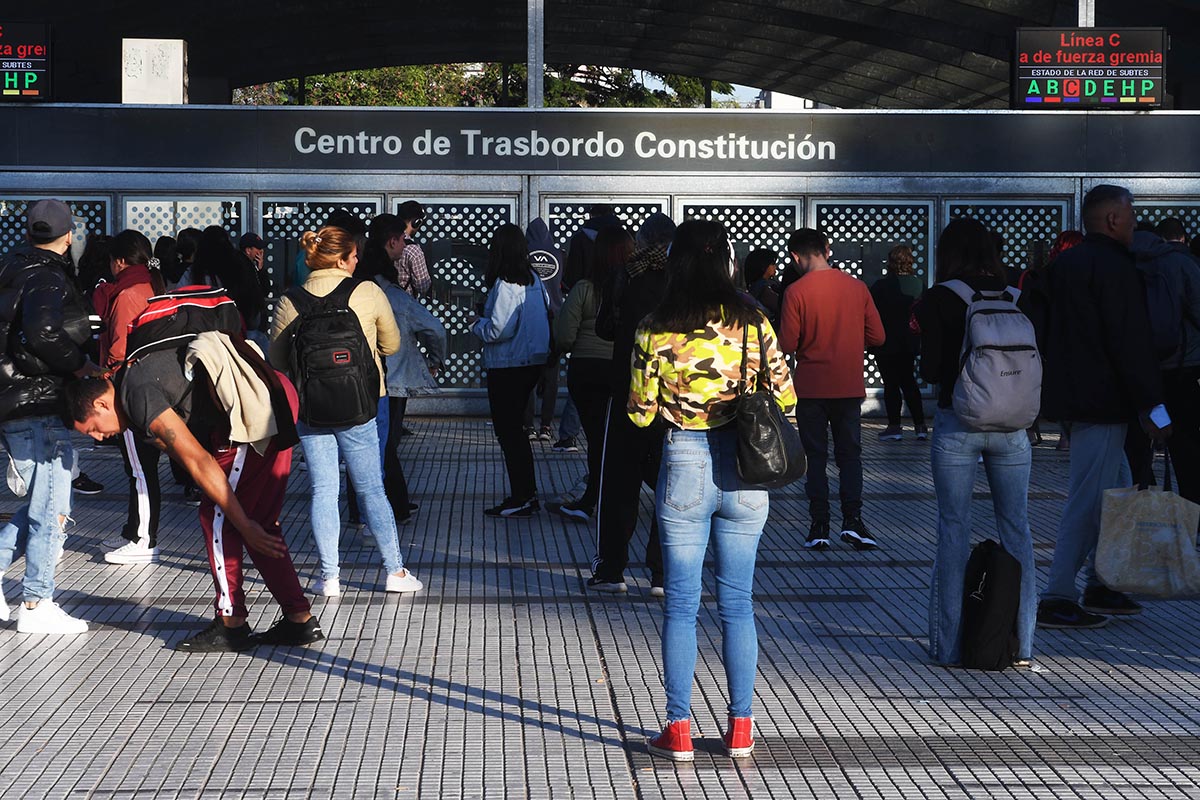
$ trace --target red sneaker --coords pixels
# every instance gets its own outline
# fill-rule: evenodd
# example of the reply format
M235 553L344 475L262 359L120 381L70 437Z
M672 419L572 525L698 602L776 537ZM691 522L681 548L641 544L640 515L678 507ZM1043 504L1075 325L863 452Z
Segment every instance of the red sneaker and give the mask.
M660 735L652 739L647 739L647 749L652 754L675 761L694 761L694 752L690 732L690 720L681 720L669 724Z
M754 748L754 742L752 732L752 717L745 717L739 718L729 717L729 729L723 738L728 755L733 758L742 758L750 756Z

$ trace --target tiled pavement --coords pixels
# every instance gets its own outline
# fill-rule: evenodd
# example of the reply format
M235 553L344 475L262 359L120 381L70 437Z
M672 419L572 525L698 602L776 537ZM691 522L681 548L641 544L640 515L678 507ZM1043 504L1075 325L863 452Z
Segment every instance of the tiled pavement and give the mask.
M544 513L532 521L486 522L479 512L505 489L499 453L486 420L417 420L402 453L421 514L401 531L403 551L428 590L414 597L384 596L372 541L348 526L342 540L344 597L315 604L329 639L309 649L264 649L241 655L184 656L170 647L209 617L211 586L193 509L181 504L164 465L163 563L138 567L109 567L99 556L99 540L121 524L125 503L118 453L109 447L84 453L84 467L109 488L99 497L80 498L59 579L61 604L93 623L86 636L56 639L15 634L12 623L0 629L0 798L38 798L741 797L769 798L1200 797L1200 601L1150 602L1144 616L1087 632L1039 632L1035 649L1046 672L976 673L930 666L924 656L926 589L932 556L934 507L926 448L914 441L881 447L868 430L866 514L885 546L876 552L807 553L800 547L808 523L799 485L774 494L757 577L761 654L755 706L759 745L752 759L735 764L717 752L725 708L718 628L711 596L701 607L700 657L693 713L701 751L693 765L676 766L649 758L642 738L660 726L664 701L658 651L661 613L640 562L632 570L628 597L589 595L583 587L593 546L588 528ZM1041 576L1047 566L1066 473L1065 455L1037 448L1030 501ZM297 470L285 510L285 526L305 583L314 576L315 556L307 527L307 478ZM535 446L544 497L570 491L584 471L584 457ZM274 606L253 572L252 622L260 628L273 622ZM979 483L976 507L979 532L991 527L986 482ZM3 586L11 603L18 597L19 561ZM11 513L16 502L4 494L0 513ZM644 545L644 528L634 542L635 559Z

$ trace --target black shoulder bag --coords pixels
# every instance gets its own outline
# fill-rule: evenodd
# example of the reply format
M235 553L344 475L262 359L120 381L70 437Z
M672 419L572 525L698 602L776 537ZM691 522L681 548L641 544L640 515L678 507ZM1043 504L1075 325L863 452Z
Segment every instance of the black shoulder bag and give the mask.
M778 488L794 482L805 475L807 466L805 454L797 429L786 417L777 404L760 325L759 327L760 365L755 388L747 392L747 329L743 328L743 346L735 421L737 426L737 463L739 476L745 483L771 488Z

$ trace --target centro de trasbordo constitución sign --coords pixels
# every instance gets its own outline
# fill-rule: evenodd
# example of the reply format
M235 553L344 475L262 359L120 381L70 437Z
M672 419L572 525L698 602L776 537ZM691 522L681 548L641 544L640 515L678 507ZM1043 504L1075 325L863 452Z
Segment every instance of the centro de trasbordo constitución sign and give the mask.
M515 174L889 174L961 175L1147 171L1200 174L1200 148L1195 147L1200 115L923 112L823 112L798 114L749 111L731 112L283 108L273 107L165 107L60 106L31 104L0 108L0 169L40 172L106 170L127 171L352 173Z

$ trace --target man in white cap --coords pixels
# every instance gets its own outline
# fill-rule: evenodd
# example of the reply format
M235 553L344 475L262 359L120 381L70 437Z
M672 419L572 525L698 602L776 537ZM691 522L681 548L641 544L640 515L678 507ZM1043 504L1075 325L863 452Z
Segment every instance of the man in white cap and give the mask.
M99 373L82 348L91 336L88 310L69 277L71 265L66 255L71 245L73 223L70 208L60 200L38 200L27 209L28 245L0 258L0 341L5 342L0 358L0 436L9 457L8 483L12 492L27 501L0 530L0 574L23 551L26 559L22 602L16 626L20 633L75 634L86 632L88 623L70 616L53 601L55 571L71 509L71 474L75 459L69 432L59 416L64 380L71 375L82 376ZM0 593L0 621L9 619L10 610Z

